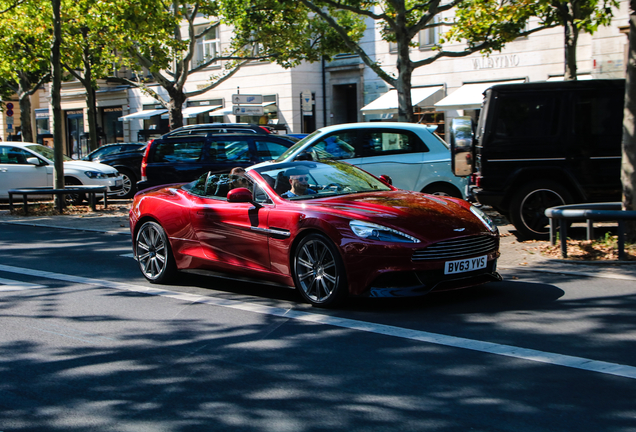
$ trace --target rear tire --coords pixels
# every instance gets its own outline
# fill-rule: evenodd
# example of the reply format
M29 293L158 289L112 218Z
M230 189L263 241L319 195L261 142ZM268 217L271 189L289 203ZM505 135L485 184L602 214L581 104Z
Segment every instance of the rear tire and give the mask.
M549 218L544 214L547 208L568 204L573 202L572 196L568 190L558 183L551 181L542 181L529 184L519 189L513 197L510 206L510 219L522 238L526 239L545 240L549 238Z
M122 190L116 193L117 198L127 199L132 198L135 194L137 190L136 183L137 181L135 175L127 169L120 169L119 172L123 177L123 186Z
M152 283L163 284L167 283L173 279L176 273L177 269L167 236L161 225L153 221L149 221L144 223L138 231L135 242L135 255L140 269L145 278Z
M459 198L463 198L461 192L455 187L453 185L441 183L437 183L429 185L422 190L422 193L441 196L447 196Z

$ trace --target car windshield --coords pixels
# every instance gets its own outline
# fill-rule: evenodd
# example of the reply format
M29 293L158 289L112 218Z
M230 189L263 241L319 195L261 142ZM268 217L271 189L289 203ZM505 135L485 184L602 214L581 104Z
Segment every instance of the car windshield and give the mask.
M323 133L319 130L317 130L302 139L294 144L293 146L289 148L282 154L276 159L276 162L284 161L287 157L295 152L299 149L303 147L307 141L308 141L318 134Z
M30 150L50 160L54 160L55 158L54 154L54 150L48 147L38 144L31 144L26 146ZM73 161L70 157L63 155L63 161Z
M390 187L375 177L349 164L337 161L325 161L321 162L305 161L294 162L266 165L255 169L275 190L278 195L284 198L292 200L305 200L337 195L342 195L365 192L380 191L390 191Z

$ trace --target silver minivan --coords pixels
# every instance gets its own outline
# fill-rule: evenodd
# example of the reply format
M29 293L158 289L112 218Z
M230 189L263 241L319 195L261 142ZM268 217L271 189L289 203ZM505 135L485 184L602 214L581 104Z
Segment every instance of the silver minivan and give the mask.
M407 190L458 197L464 197L467 179L454 176L451 167L449 145L432 131L436 128L418 124L394 122L361 123L341 124L322 128L309 135L284 152L276 161L339 159L355 165L377 176L384 175L390 176L395 187Z

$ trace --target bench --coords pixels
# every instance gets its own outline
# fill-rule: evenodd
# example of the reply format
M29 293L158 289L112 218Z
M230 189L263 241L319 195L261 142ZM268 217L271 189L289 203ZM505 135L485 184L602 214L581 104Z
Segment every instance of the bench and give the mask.
M82 193L88 195L88 199L92 210L96 212L96 193L103 193L104 208L107 208L107 186L85 186L79 185L63 188L65 189L55 189L52 187L37 187L13 189L8 191L10 211L13 212L13 195L22 195L25 214L28 214L28 208L27 197L30 195L54 195L62 198L58 200L58 211L62 213L64 205L64 200L62 196Z
M620 202L613 203L593 203L566 205L549 208L545 210L545 214L550 220L550 239L551 245L556 245L557 221L559 224L559 232L561 247L561 254L563 258L567 258L567 225L566 220L586 219L587 225L587 240L593 239L594 221L618 221L618 254L621 261L626 259L625 250L625 232L624 221L629 220L636 220L636 211L624 211Z

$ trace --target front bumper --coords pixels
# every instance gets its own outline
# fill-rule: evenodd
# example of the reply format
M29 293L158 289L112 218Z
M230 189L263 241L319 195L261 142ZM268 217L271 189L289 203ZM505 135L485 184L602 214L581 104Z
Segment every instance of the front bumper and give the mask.
M369 290L362 296L369 297L408 297L421 296L434 291L445 291L466 288L490 282L500 281L503 279L496 270L496 260L491 260L485 268L470 272L448 275L444 275L442 270L437 269L435 270L389 273L383 275L375 280Z

